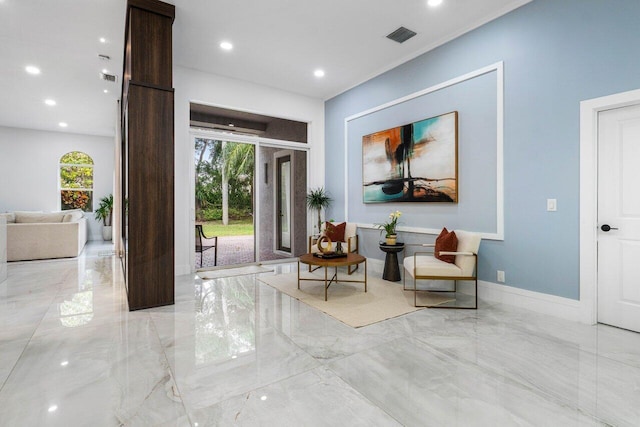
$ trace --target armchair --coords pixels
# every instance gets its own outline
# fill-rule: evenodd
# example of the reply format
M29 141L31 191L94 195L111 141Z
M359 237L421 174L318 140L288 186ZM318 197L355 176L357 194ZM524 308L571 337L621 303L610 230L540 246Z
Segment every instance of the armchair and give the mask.
M357 229L357 223L346 223L344 235L344 239L340 241L345 252L352 253L359 253L359 246L358 237L356 233ZM324 232L320 235L315 235L309 236L308 243L308 253L314 253L318 252L316 244L319 238ZM350 275L357 270L359 265L358 265L348 267L348 274ZM311 271L311 266L309 266L309 271ZM331 242L335 245L336 241ZM331 224L338 225L337 223L333 223Z
M477 255L481 240L480 234L459 230L454 230L458 240L457 250L453 252L440 251L440 255L455 255L455 263L449 263L438 259L434 256L435 244L409 245L418 247L417 251L411 256L405 256L403 264L404 270L403 289L414 292L414 306L419 307L460 308L477 309ZM417 305L417 292L456 292L458 280L474 282L475 291L474 300L474 306L470 307L458 306L421 305ZM447 280L455 282L453 290L419 290L416 285L417 280ZM413 279L413 287L407 288L406 283L407 274Z

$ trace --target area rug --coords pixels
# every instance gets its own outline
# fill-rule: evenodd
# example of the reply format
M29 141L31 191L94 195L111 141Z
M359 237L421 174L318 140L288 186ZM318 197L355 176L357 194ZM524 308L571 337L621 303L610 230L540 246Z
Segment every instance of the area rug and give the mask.
M332 283L328 291L328 301L324 301L324 272L309 273L305 271L300 277L307 278L316 278L320 281L301 281L301 290L297 290L297 273L276 275L260 276L258 280L333 317L350 326L357 328L416 311L420 309L413 306L413 293L403 291L402 284L385 281L372 275L368 275L367 285L368 291L364 293L364 283ZM434 305L440 304L453 300L445 296L429 294L429 300L420 299L425 302ZM362 280L362 274L347 275L339 273L338 278L357 280Z
M201 270L196 273L200 278L205 279L214 279L218 278L236 276L260 273L269 272L273 271L273 269L267 268L260 266L254 265L242 267L232 268L224 268L212 270Z

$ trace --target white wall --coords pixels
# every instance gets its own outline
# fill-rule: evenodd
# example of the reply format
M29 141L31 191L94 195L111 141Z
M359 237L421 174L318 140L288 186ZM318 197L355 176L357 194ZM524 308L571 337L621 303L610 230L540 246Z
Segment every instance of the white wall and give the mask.
M113 192L114 154L114 138L55 132L0 127L0 212L19 210L32 210L53 211L59 210L58 167L61 156L71 151L83 151L92 157L94 161L94 208L98 205L99 199ZM84 213L89 220L89 239L94 240L101 240L101 224L94 220L93 213Z
M311 148L310 155L310 174L309 187L324 186L324 101L238 80L223 77L176 66L174 70L175 104L175 254L176 274L189 274L193 268L193 238L195 204L193 190L194 175L193 164L193 147L189 132L189 104L192 102L245 111L309 123L308 141Z

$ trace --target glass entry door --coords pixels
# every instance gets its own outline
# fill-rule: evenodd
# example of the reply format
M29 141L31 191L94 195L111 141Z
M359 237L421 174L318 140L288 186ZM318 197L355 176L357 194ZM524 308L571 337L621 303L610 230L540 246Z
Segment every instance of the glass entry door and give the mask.
M306 202L307 180L307 151L286 147L269 146L265 144L258 148L258 163L261 169L260 178L256 184L259 196L256 204L259 208L257 223L259 231L259 261L285 259L298 256L307 252L307 211Z

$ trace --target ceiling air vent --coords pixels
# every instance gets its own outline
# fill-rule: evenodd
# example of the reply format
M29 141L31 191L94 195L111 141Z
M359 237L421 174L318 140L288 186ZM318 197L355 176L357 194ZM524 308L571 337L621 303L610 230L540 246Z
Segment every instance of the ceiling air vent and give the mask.
M386 36L388 38L399 43L402 43L415 36L417 33L404 27L400 27L394 31Z
M115 75L104 73L100 73L100 78L103 80L111 82L116 82L117 78L117 76Z

